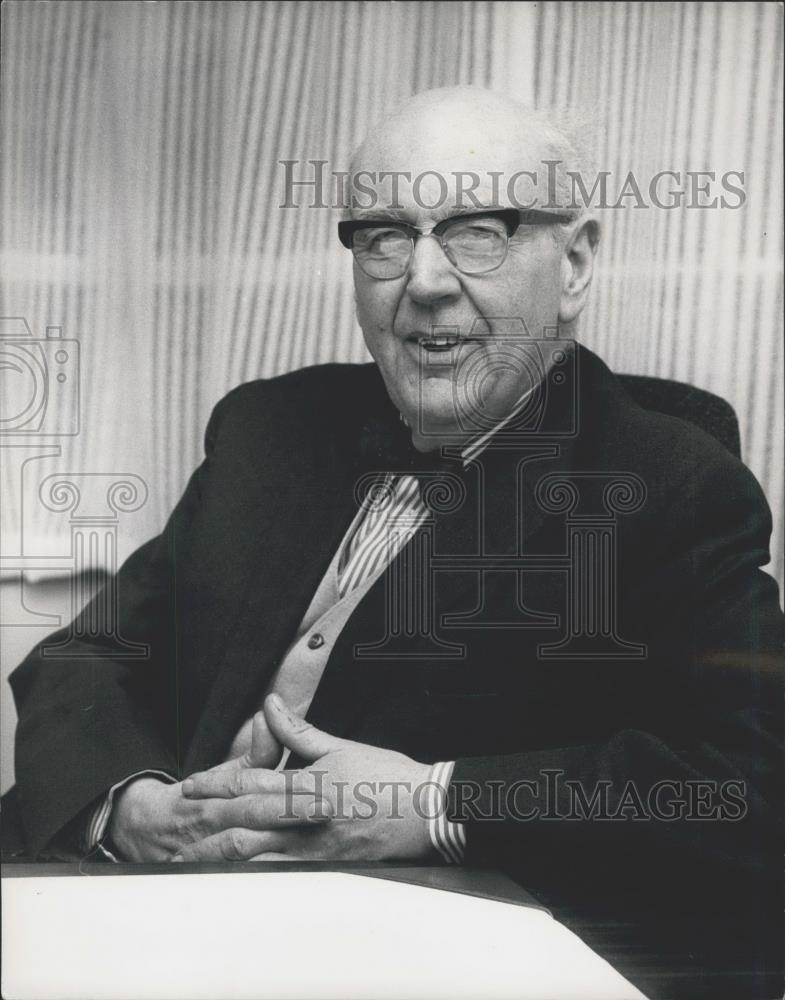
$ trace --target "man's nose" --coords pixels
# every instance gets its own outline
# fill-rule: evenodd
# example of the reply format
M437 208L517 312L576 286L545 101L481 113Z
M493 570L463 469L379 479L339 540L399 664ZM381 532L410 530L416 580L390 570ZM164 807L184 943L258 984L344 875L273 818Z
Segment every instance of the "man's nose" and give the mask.
M431 306L442 300L450 300L461 296L462 288L458 275L446 256L438 239L432 236L421 237L416 240L408 275L407 292L414 301L422 305Z

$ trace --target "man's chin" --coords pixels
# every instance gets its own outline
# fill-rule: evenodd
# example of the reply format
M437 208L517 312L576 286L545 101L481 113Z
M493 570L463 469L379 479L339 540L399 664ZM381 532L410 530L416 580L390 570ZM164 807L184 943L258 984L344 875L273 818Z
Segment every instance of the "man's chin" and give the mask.
M426 414L419 414L415 421L410 423L413 445L418 451L428 452L448 444L458 444L466 437L454 415Z

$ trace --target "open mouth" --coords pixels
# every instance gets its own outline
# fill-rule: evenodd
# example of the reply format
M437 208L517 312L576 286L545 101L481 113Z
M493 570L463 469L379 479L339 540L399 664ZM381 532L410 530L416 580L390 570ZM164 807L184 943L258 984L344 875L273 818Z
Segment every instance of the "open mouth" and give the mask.
M422 335L409 338L418 344L421 349L429 355L451 354L458 346L476 342L472 339L458 336L442 335L433 336L427 335Z
M420 346L430 353L442 353L452 351L460 342L460 337L439 336L434 337L420 338Z

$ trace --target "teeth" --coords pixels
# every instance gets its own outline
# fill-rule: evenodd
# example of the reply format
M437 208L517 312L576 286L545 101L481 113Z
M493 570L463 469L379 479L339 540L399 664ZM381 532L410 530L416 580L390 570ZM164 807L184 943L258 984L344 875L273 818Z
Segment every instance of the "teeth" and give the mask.
M439 337L422 338L421 343L427 347L431 346L438 347L451 347L456 346L459 342L459 338L452 338L444 336L437 336Z

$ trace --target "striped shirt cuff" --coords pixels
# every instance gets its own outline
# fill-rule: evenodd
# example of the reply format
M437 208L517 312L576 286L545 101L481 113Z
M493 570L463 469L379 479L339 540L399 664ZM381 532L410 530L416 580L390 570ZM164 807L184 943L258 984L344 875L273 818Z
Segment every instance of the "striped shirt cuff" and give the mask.
M426 814L428 818L429 835L433 846L441 855L448 864L460 864L463 860L466 843L465 825L447 820L446 814L448 797L447 792L455 764L451 761L434 764L431 769L427 786L427 799Z
M110 818L115 794L132 781L140 777L157 777L167 783L174 783L176 779L164 772L152 770L138 772L115 784L97 804L90 815L84 832L82 846L85 854L97 850L106 858L114 862L119 861L103 842Z

